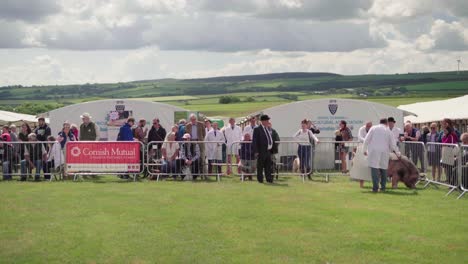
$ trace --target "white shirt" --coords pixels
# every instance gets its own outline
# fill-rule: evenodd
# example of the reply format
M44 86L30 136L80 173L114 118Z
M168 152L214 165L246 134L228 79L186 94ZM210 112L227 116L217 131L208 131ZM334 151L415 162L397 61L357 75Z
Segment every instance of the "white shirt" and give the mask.
M58 142L54 142L52 146L49 150L48 157L48 161L54 161L54 168L58 168L61 165L65 163L64 155L61 148L61 144Z
M365 125L361 127L358 132L358 141L360 142L364 142L365 139L368 132L367 130L366 132L366 125Z
M161 148L166 150L166 159L168 160L172 159L171 158L176 152L179 148L179 144L175 142L169 143L171 142L164 142Z
M227 143L227 147L230 147L235 142L241 141L242 139L242 132L240 127L236 125L235 124L234 129L230 126L232 125L229 125L224 128L224 133Z
M209 134L207 133L213 130L212 126L211 128L210 126L209 130L206 126L205 129L205 135Z
M221 131L217 130L216 131L212 129L206 135L204 141L205 139L205 143L206 155L208 160L221 160L222 158L222 146L225 141L224 135ZM222 143L209 143L211 142L224 142Z
M305 132L301 129L298 131L293 135L294 139L303 142L311 142L312 139L315 143L318 143L318 138L308 129L307 128ZM299 145L310 145L307 143L299 143Z
M368 166L372 168L379 168L387 170L390 156L390 152L395 151L393 152L400 153L397 147L391 131L384 125L380 124L372 127L369 131L364 141L363 150L368 152L367 155Z
M393 129L388 128L391 132L395 141L395 144L400 141L399 140L400 134L403 134L403 131L399 128L395 126L394 125Z
M256 126L253 126L253 127L249 124L250 125L245 126L242 134L244 135L246 134L250 134L250 137L252 140L253 136L253 131Z

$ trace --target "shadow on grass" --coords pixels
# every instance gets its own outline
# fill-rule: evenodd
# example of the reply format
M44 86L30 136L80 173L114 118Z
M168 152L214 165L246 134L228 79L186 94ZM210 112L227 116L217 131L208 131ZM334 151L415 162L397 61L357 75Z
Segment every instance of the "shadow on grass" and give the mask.
M418 191L416 190L404 189L406 190L398 189L389 189L383 192L372 192L371 188L362 188L365 189L370 189L368 190L364 190L360 193L367 194L377 194L386 195L405 196L411 196L418 195Z

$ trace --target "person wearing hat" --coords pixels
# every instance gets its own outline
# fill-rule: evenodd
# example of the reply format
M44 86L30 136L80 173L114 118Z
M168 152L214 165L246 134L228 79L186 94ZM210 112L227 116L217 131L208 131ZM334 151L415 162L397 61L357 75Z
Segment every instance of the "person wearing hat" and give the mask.
M181 144L180 151L180 158L185 166L190 168L194 180L196 179L199 173L199 169L200 163L198 162L200 158L201 153L200 149L199 144L189 142L191 141L191 136L189 133L185 133L183 137L184 143ZM182 179L184 179L186 175L181 175Z
M388 120L388 127L390 131L391 131L397 145L400 140L400 138L403 134L403 131L399 128L395 126L396 121L395 120L393 117L389 117Z
M83 123L80 125L79 138L80 141L99 141L100 137L99 128L95 123L91 121L92 117L89 113L84 113L79 117L82 119Z
M253 139L252 141L254 153L257 160L257 179L259 183L263 183L264 178L263 173L265 174L266 181L269 183L273 183L272 168L272 163L273 147L276 143L274 138L268 128L270 117L267 115L263 115L260 117L261 125L254 128L253 135Z

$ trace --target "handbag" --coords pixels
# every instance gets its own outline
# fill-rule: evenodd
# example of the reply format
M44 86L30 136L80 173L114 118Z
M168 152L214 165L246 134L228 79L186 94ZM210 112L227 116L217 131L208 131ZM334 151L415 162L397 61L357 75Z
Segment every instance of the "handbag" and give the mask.
M452 166L455 164L455 159L458 153L458 146L444 146L442 147L441 156L441 163L444 164Z

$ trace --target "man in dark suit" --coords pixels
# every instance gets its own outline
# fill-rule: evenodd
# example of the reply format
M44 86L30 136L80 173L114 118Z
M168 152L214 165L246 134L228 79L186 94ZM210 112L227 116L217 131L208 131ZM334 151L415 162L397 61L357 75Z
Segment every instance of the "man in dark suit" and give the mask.
M265 178L268 183L273 183L272 168L272 162L273 148L275 145L275 141L268 129L268 125L270 117L267 115L263 115L260 117L261 125L254 128L253 133L253 138L252 142L255 155L257 159L257 178L258 182L263 183L263 171L265 171Z

